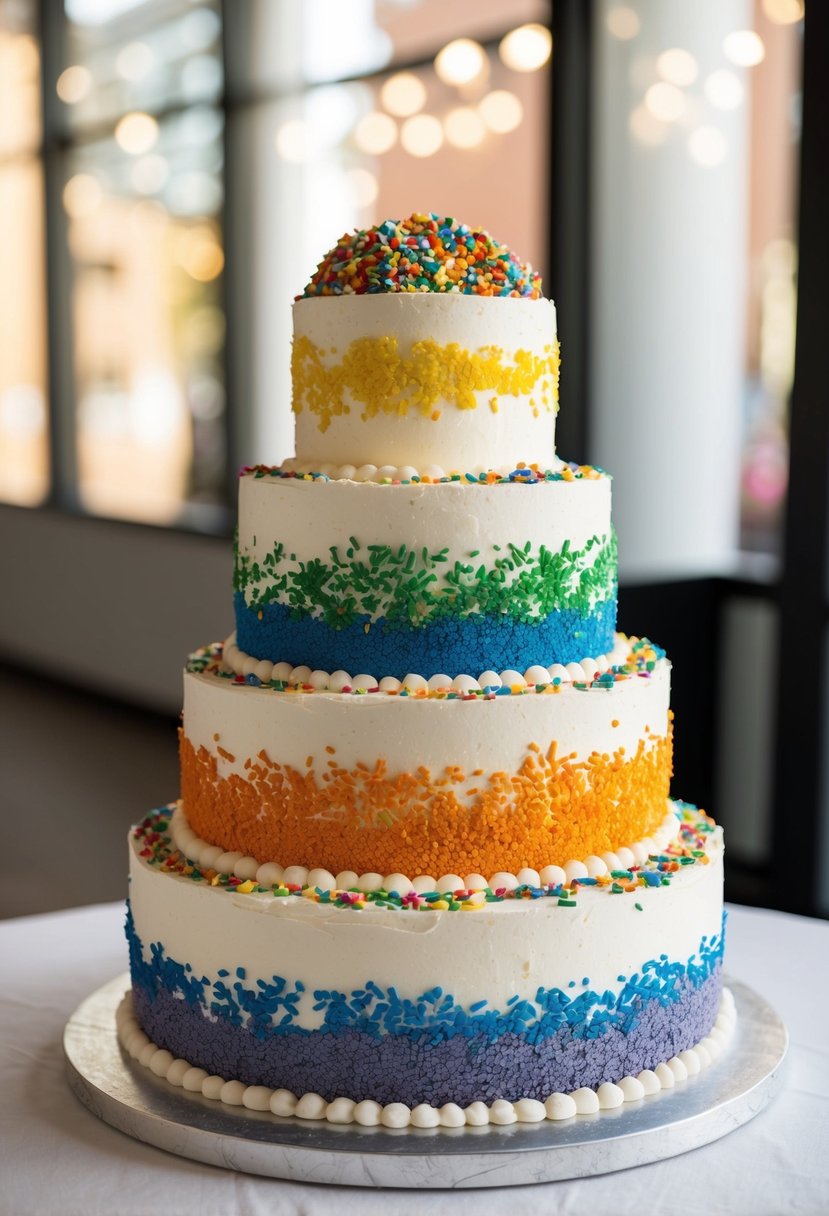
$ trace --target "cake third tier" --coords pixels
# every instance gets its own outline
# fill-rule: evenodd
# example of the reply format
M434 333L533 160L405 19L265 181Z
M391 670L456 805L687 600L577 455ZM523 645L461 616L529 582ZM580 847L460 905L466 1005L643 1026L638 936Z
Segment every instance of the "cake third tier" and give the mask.
M368 687L316 691L295 673L293 681L232 674L218 646L192 656L186 677L181 753L183 806L192 829L211 844L265 861L342 871L461 876L558 864L614 850L621 844L651 836L664 819L671 770L670 663L651 643L620 638L615 651L552 678L546 671L535 685L514 673L516 684L464 692L465 679L456 687ZM238 652L230 645L231 661L238 667Z

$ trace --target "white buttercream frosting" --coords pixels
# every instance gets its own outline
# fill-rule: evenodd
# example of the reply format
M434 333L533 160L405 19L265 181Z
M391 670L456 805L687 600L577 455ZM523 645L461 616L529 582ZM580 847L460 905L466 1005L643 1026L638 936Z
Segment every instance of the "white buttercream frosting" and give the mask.
M413 408L402 414L379 411L367 417L364 405L343 389L346 411L322 422L294 384L297 457L319 464L386 465L427 467L435 463L488 467L494 462L538 461L544 468L553 460L555 441L555 386L547 376L527 391L497 395L492 391L475 392L475 408L458 408L449 395L438 394L428 414ZM455 347L474 356L490 353L508 368L528 357L548 360L556 342L556 313L553 301L479 297L444 293L420 293L348 296L299 300L293 307L294 341L311 343L323 368L341 366L356 342L385 340L392 360L441 357L432 347Z

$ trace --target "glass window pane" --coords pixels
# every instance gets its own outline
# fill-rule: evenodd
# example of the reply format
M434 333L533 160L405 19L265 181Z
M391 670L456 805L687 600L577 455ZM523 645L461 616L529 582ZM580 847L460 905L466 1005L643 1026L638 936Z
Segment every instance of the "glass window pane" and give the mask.
M779 551L788 473L788 401L792 385L795 341L797 253L796 211L799 164L799 118L803 22L776 19L796 13L799 4L768 0L757 8L755 28L764 49L763 59L751 69L748 232L749 244L747 323L745 354L746 386L743 426L741 494L741 538L744 549Z
M221 225L222 118L219 111L200 108L185 111L157 124L145 114L146 130L116 128L115 138L73 148L63 198L68 220L73 276L73 318L78 475L80 500L92 512L160 523L178 522L211 528L221 516L225 470L224 390L223 373L224 323L220 286L224 261Z
M69 126L77 130L107 122L133 110L157 112L172 106L218 101L223 89L223 76L220 46L221 19L216 2L192 3L187 0L65 0L67 30L64 63L55 85L58 96L65 104Z
M794 354L797 180L803 3L798 0L699 0L695 5L666 5L657 0L601 0L596 7L596 51L593 103L591 349L592 414L590 459L615 470L614 511L627 575L731 567L740 548L776 550L787 478L787 405ZM645 494L640 472L642 436L662 457L649 472Z
M35 4L0 0L0 158L18 153L35 151L41 138L40 71L40 52L34 35L35 15Z
M452 4L441 0L421 0L412 4L385 3L377 5L376 19L378 26L391 39L393 62L433 56L436 50L451 40L465 38L485 41L499 37L506 31L531 23L549 23L551 6L548 0L453 0Z
M0 281L5 287L0 293L0 499L23 505L37 505L47 496L49 485L48 431L46 403L46 363L44 243L43 222L43 181L39 161L22 160L0 165Z
M231 83L236 91L275 93L311 83L321 83L381 71L394 64L430 59L448 42L461 38L488 42L521 25L549 22L551 7L549 0L396 0L351 0L346 9L341 0L303 0L302 4L279 3L272 0L249 0L235 12L228 38Z

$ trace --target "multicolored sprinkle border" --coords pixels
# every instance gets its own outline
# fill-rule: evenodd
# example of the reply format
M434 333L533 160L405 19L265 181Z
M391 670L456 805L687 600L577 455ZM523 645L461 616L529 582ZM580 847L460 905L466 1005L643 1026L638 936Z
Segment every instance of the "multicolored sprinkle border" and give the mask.
M577 907L579 893L590 887L610 895L635 894L642 889L670 886L673 876L689 866L710 864L708 848L718 826L707 814L691 804L676 800L675 805L678 823L678 834L675 842L659 853L650 854L645 864L598 877L575 878L565 883L536 886L521 883L512 890L506 888L417 893L400 894L382 889L368 893L358 889L324 891L318 887L283 882L265 886L252 879L243 880L191 862L175 846L169 833L170 820L176 804L170 804L154 811L131 830L139 855L149 866L235 894L271 896L281 898L301 898L338 908L356 910L373 907L399 911L476 911L505 901L551 899L560 907ZM642 911L637 901L633 906Z

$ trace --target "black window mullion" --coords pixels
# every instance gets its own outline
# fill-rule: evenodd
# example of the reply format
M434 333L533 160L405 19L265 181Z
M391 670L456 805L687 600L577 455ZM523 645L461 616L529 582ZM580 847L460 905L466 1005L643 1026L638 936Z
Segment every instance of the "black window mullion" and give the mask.
M581 0L554 0L552 11L553 54L551 63L552 97L549 206L550 222L550 263L547 291L556 301L559 316L564 319L562 346L561 401L566 404L556 423L556 450L567 459L583 462L589 458L588 376L590 204L590 156L592 33L592 3Z
M44 181L44 210L46 289L46 340L47 354L51 483L48 505L68 509L76 508L78 501L77 453L75 418L71 294L71 270L67 239L67 222L62 200L65 177L65 149L61 105L55 91L55 83L63 68L65 37L65 15L62 0L39 0L39 24L41 49L42 145L42 162Z
M223 115L223 195L222 235L225 257L225 264L222 279L222 304L225 320L224 365L226 402L224 418L226 463L225 496L231 510L235 514L238 489L238 469L244 462L253 459L249 449L250 418L253 406L253 377L252 326L246 314L254 294L245 288L243 266L250 264L242 245L250 226L242 223L243 207L242 190L251 189L254 166L244 164L244 152L240 146L238 115L238 66L240 62L240 34L248 28L248 13L232 13L234 6L229 0L221 0L220 8L222 20L221 47L223 82L221 104Z
M829 175L826 171L826 149L829 145L829 92L824 81L829 54L829 6L818 0L808 0L804 30L803 103L799 221L799 260L795 368L790 417L790 470L783 568L779 594L780 624L776 687L770 683L769 696L777 696L778 711L775 764L774 863L776 872L787 882L779 897L793 911L812 913L817 911L820 834L827 831L823 748L829 718L829 695L825 684L827 587L829 583L829 415L826 402L826 337L829 332L829 298L826 281L829 264Z

